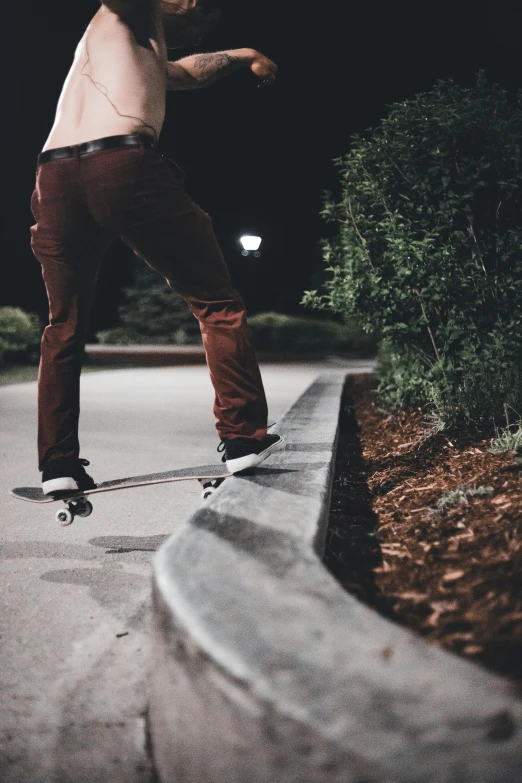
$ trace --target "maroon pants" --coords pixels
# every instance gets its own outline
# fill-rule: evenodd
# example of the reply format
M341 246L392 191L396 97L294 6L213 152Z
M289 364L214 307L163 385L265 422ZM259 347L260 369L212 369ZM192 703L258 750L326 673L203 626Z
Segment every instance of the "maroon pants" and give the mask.
M114 147L85 153L85 144L60 149L65 157L48 161L44 152L39 156L31 207L36 223L31 228L31 247L41 266L49 301L49 322L42 339L38 389L38 454L40 471L46 461L57 457L78 457L79 382L82 356L100 262L109 244L118 236L166 280L169 285L186 300L200 326L210 375L215 391L214 414L219 438L245 437L262 438L267 432L267 405L261 377L251 341L244 302L232 286L229 273L214 234L209 216L188 197L183 187L183 172L171 161L150 146L150 137L137 136L140 147Z

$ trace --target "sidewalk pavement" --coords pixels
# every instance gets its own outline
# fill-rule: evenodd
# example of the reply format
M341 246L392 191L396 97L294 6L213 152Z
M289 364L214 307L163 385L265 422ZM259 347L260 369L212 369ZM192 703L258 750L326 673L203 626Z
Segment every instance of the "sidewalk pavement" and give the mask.
M75 783L153 783L153 774L147 749L145 721L152 553L200 505L200 486L195 481L103 494L93 501L94 513L86 519L77 519L71 527L61 529L54 520L55 506L32 506L7 495L11 487L38 483L35 444L36 422L36 383L0 387L0 408L3 426L0 441L1 574L0 579L0 666L2 671L0 733L0 778L3 783L41 783L53 780ZM92 462L89 471L98 480L219 461L212 409L213 393L206 366L104 371L82 376L81 454ZM270 422L278 420L328 362L293 365L261 365L268 398Z

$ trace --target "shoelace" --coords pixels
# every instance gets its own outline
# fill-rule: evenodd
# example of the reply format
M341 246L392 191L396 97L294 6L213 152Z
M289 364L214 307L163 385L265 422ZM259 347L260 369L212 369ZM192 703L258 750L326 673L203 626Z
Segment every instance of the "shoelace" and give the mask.
M217 452L220 453L224 452L226 447L226 442L222 440L221 440L217 448ZM222 463L226 462L226 456L224 453L221 459ZM276 421L274 423L267 425L267 429L275 425Z

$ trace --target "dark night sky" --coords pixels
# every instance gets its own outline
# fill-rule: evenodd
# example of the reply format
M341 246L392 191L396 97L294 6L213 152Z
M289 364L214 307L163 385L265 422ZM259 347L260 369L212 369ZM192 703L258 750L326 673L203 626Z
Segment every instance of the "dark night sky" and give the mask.
M211 214L235 284L245 298L250 314L266 308L298 313L302 290L316 285L322 269L318 240L327 230L318 216L321 190L335 185L331 159L347 151L350 135L375 125L393 102L403 100L432 87L436 79L452 77L460 84L473 84L479 67L493 80L512 90L522 86L522 8L506 3L487 4L485 12L479 12L477 3L430 4L318 2L314 3L252 2L245 0L224 0L222 20L200 51L252 46L279 63L278 84L266 90L256 90L256 79L249 71L239 72L206 90L168 94L167 117L160 140L162 151L177 161L187 173L186 187L191 196ZM30 201L37 155L51 128L58 96L78 41L99 3L95 0L26 1L7 11L18 18L4 21L4 120L3 127L5 200L2 213L4 248L0 287L0 305L13 304L46 314L46 298L39 267L29 251ZM105 256L90 333L113 324L123 285L129 282L134 255L116 241ZM236 239L243 231L255 231L264 237L262 258L242 258Z

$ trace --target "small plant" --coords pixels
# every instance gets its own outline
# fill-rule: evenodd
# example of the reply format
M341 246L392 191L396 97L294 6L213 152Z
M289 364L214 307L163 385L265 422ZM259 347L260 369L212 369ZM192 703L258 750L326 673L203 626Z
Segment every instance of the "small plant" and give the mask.
M428 411L424 417L424 422L425 428L414 440L418 446L422 444L447 429L447 422L442 418L437 410L432 409Z
M435 507L428 509L427 519L443 516L451 508L461 505L468 505L469 498L490 496L493 492L493 487L488 486L470 487L459 486L456 490L446 491L438 500Z
M522 452L522 418L516 422L508 425L501 430L496 429L496 437L491 439L491 444L488 450L489 453L496 454L508 452Z

